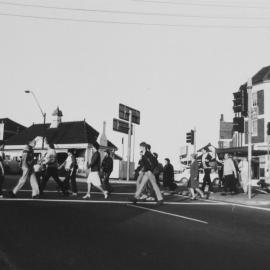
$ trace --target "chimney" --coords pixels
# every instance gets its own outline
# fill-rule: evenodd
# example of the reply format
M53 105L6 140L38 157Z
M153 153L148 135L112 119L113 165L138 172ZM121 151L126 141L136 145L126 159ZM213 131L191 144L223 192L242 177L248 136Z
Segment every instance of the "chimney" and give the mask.
M62 118L63 114L61 110L60 110L58 106L56 110L54 110L54 112L52 114L52 122L50 128L58 128L61 122L62 122Z
M224 122L224 115L222 114L221 113L220 122Z
M108 146L108 142L106 134L106 121L104 121L103 124L103 130L102 134L100 138L100 145L103 146L107 147Z

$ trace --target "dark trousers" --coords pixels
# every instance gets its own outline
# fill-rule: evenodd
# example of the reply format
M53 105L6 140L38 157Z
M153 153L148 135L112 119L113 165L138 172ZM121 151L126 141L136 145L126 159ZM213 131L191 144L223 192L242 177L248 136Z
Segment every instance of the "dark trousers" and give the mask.
M227 192L237 192L237 182L233 174L231 175L225 175L224 178L224 191Z
M211 190L211 179L210 175L211 173L211 169L205 169L204 172L204 176L203 180L202 189L204 191L207 184L209 186L209 190Z
M4 179L4 174L3 176L2 172L0 172L0 195L2 195L2 190Z
M103 181L104 189L110 193L111 193L113 189L112 188L112 187L109 182L109 180L111 173L109 172L104 172L103 175Z
M70 188L70 181L71 183L71 190L73 193L77 193L77 189L76 176L76 170L68 170L67 172L66 170L66 174L65 179L63 183L64 186L66 190L69 190Z
M63 182L62 183L58 176L58 169L55 167L48 167L46 170L45 175L41 182L40 189L41 194L44 190L50 177L52 177L56 183L57 183L59 188L64 192L65 190Z

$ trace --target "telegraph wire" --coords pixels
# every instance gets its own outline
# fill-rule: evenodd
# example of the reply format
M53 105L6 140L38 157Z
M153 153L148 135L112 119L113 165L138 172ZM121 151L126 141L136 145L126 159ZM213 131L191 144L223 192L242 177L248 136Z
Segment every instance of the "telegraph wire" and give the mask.
M217 29L221 28L228 29L270 29L270 25L268 26L264 25L256 26L247 25L249 26L233 25L210 25L204 24L206 25L200 24L195 25L191 24L170 24L154 23L134 22L120 21L104 20L84 19L68 18L54 17L42 16L28 15L9 13L0 13L0 16L11 17L24 18L41 20L56 21L76 22L79 23L90 23L103 24L126 25L149 26L163 27L178 28L206 28L210 29L212 28Z
M128 11L114 10L98 9L76 8L56 6L41 5L37 4L32 4L12 2L0 1L0 5L5 5L23 7L39 8L46 9L60 10L71 11L95 13L118 14L125 15L148 16L170 17L193 18L207 19L236 20L270 20L270 17L250 17L228 16L222 16L200 15L189 14L175 13L162 13L150 12ZM140 1L142 0L137 0Z
M270 9L270 6L267 5L265 6L251 4L247 5L233 4L232 3L228 4L224 3L204 2L198 3L200 2L185 2L181 1L181 2L166 0L162 0L158 1L154 0L133 0L131 1L137 2L157 4L170 5L176 5L191 6L206 7L225 8L229 8L248 9Z

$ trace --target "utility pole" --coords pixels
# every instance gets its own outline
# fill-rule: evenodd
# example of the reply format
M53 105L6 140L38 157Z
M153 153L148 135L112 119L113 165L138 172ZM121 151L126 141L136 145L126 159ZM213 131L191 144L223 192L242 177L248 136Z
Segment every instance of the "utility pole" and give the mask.
M247 86L248 94L248 177L249 181L248 190L248 198L251 199L252 191L252 167L251 169L252 163L252 79L249 79L248 82Z
M127 181L131 180L130 179L130 167L131 151L131 142L132 126L132 112L133 111L129 110L129 124L128 141L128 146L127 163Z

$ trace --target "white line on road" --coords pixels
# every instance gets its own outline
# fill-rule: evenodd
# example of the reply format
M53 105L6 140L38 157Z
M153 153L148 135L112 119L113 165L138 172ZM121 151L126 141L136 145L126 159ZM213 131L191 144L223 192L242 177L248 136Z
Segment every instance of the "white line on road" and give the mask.
M167 212L154 209L140 206L131 204L129 205L128 206L140 209L146 210L152 212L158 213L161 214L175 217L187 220L196 222L206 224L208 224L208 222L201 220L193 218L192 218L185 216L174 214Z
M257 210L261 210L265 211L270 212L270 208L260 207L261 206L256 206L241 204L230 202L221 201L210 199L208 200L207 201L215 203L221 203L220 205L236 206L244 208L254 209ZM178 195L176 196L187 198L187 196L182 195ZM207 200L201 199L198 200L204 202Z
M121 193L117 193L113 192L110 194L115 195L134 195L134 193L123 193L125 192ZM44 191L44 193L61 193L61 191L53 190L48 190ZM32 190L21 190L18 192L32 192ZM102 194L101 192L91 192L91 194L99 194L103 195ZM7 191L9 190L3 189L3 191Z
M71 203L89 203L110 204L132 204L132 202L130 201L123 201L103 200L94 200L90 199L86 200L80 199L72 199L74 200L68 199L42 199L22 198L2 198L0 201L22 201L41 202L62 202ZM203 202L196 202L198 203L192 202L165 202L162 204L167 205L183 205L188 206L195 205L199 206L202 205L206 205L210 206L215 205L219 205L223 203L211 203L211 204ZM142 201L143 202L138 202L139 204L148 205L156 205L155 201L144 202Z

